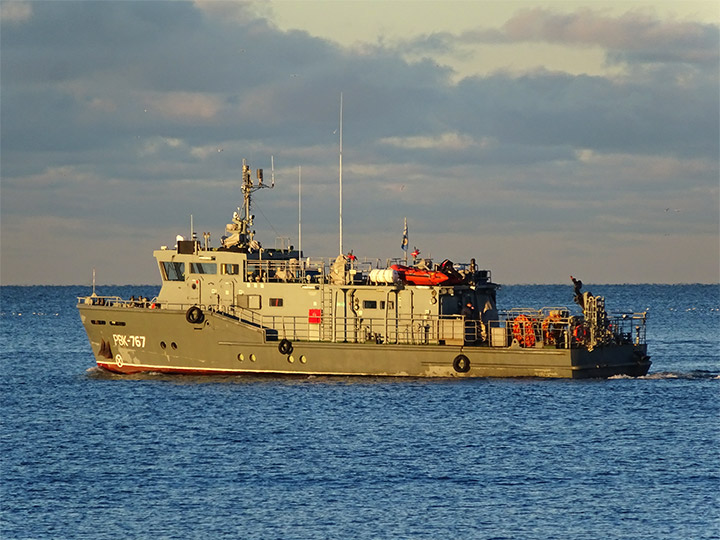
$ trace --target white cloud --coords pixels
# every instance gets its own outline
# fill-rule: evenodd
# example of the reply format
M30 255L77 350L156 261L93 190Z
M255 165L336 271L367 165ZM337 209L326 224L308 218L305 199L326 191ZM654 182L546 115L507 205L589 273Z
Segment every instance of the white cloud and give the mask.
M31 2L27 1L13 0L8 0L0 3L0 20L15 23L19 23L24 22L31 18L33 11Z
M222 110L222 100L216 96L195 92L159 92L143 96L144 112L154 115L158 115L169 120L211 120Z
M459 150L463 150L471 148L483 148L489 144L489 139L484 137L481 141L476 141L470 136L455 132L447 132L436 135L426 136L421 135L417 136L403 137L388 137L380 139L380 143L386 144L400 148L413 149Z
M143 140L138 155L144 157L155 155L162 151L164 149L168 149L186 148L186 144L181 139L165 137L154 137L147 140Z
M627 55L641 53L659 59L682 61L693 63L718 63L718 29L716 25L670 20L659 20L656 16L638 11L630 11L620 16L607 16L596 10L585 9L563 14L542 8L523 10L504 25L506 39L517 41L542 41L591 46L599 45L611 51Z

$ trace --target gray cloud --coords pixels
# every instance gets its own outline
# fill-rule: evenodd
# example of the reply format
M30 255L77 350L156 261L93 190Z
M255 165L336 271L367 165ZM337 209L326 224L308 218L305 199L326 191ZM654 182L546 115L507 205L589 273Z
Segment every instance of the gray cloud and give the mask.
M464 45L481 43L492 44L505 44L525 42L539 42L587 47L600 47L607 51L607 59L614 63L627 62L631 64L656 63L680 63L716 67L720 58L720 30L717 25L688 21L665 21L639 11L630 11L619 17L607 16L596 10L584 9L571 13L560 13L544 8L533 8L519 11L499 29L480 28L456 34L441 32L409 39L398 47L405 52L432 51L451 52Z
M488 263L501 269L501 281L553 281L555 257L589 272L588 280L672 281L717 279L717 248L693 254L691 247L716 240L718 224L718 72L707 61L718 27L627 16L609 20L589 11L565 16L545 10L522 11L502 28L430 38L433 53L472 40L539 40L600 45L626 62L636 62L651 49L658 53L649 65L636 65L622 78L579 76L540 70L522 75L499 73L452 82L449 69L429 59L409 63L395 47L343 48L300 31L282 32L244 4L218 3L199 8L189 3L143 2L35 2L30 11L2 17L2 102L2 283L71 282L84 268L97 265L109 281L156 281L153 264L133 263L150 257L149 250L185 231L192 212L199 229L219 232L239 198L239 169L243 156L255 167L269 168L269 155L276 156L278 188L256 198L259 231L271 246L274 234L296 235L297 165L304 167L304 249L331 256L336 248L338 96L345 94L345 217L348 249L383 258L395 254L403 216L411 221L411 242L437 255L464 259L481 246L489 250ZM690 272L668 271L655 264L655 251L669 242L695 267ZM637 267L624 268L631 275L615 276L618 252L626 253L629 233L638 250ZM567 246L577 234L593 242L595 267ZM57 272L51 275L32 270L47 253L56 257ZM107 243L134 262L126 266L107 259ZM519 267L511 251L524 244L529 265Z
M559 14L542 8L523 11L507 22L503 28L509 40L532 40L602 47L620 54L639 57L646 56L654 61L717 64L720 44L720 36L717 25L680 21L662 21L650 15L631 11L619 17L609 17L590 9L567 14Z

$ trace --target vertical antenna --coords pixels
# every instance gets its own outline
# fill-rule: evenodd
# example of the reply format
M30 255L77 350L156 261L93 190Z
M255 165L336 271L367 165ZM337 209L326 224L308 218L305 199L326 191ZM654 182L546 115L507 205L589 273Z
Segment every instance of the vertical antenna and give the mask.
M340 255L344 254L343 247L343 228L342 211L343 193L342 186L343 188L342 179L342 161L343 139L343 95L341 91L340 96L340 126L339 149L339 241Z
M274 172L274 156L271 155L271 188L274 188L275 181Z
M402 244L402 248L404 251L404 264L407 265L408 235L407 219L405 216L404 221L404 228Z
M92 295L95 296L96 294L96 273L95 268L93 268L92 277L93 275L92 282Z
M298 168L298 186L299 196L298 223L298 258L302 257L302 205L301 207L302 199L302 195L301 172L301 165Z
M189 239L193 239L194 231L193 220L193 216L191 213L190 218L190 234Z

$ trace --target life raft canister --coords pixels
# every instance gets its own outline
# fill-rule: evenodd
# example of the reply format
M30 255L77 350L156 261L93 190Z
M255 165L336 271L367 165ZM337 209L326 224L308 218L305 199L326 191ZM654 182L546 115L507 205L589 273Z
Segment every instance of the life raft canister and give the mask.
M523 313L514 319L512 328L513 336L518 342L522 346L526 348L530 348L535 346L536 340L534 328L534 322Z

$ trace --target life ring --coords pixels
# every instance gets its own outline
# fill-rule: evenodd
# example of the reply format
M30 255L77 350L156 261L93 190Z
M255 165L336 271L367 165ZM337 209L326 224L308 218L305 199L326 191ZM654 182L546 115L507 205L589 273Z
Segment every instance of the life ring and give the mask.
M464 355L460 354L460 355L456 356L453 362L453 367L457 373L467 373L470 369L470 361L468 357Z
M562 335L561 322L561 318L557 315L550 315L543 320L542 327L543 339L545 343L551 345L556 344Z
M201 309L197 306L192 306L187 310L186 315L186 319L189 323L194 324L201 324L204 320L204 315Z
M279 344L278 347L279 352L284 355L288 355L292 353L293 351L293 347L292 343L288 340L286 339L282 339Z
M535 332L534 328L533 321L525 315L521 313L513 322L512 330L513 332L513 336L521 346L528 348L534 347L536 342Z
M580 343L584 342L588 336L588 332L586 328L583 324L578 324L573 331L573 335L576 341Z

